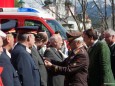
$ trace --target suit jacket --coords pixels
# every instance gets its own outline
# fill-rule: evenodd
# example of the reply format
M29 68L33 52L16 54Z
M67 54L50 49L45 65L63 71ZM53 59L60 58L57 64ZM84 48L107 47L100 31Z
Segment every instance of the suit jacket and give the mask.
M41 78L41 86L47 86L47 71L44 63L43 58L39 53L35 46L33 46L31 50L32 52L32 56L35 62L39 69Z
M60 62L52 60L52 62L53 64L58 64L52 66L51 69L57 73L58 74L66 75L65 76L65 82L64 86L88 86L87 81L88 70L89 60L88 54L86 50L85 51L84 47L81 47L81 48L71 53L69 57L67 58L62 62ZM58 66L56 66L58 65L60 65Z
M18 43L14 48L11 54L11 60L14 67L17 71L19 75L20 81L22 85L23 86L40 86L40 78L39 71L36 65L35 64L34 60L33 59L30 54L30 53L27 52L26 47L27 46L25 46L20 43Z
M19 80L18 75L10 61L10 57L6 54L6 50L4 48L3 52L0 57L0 67L1 65L4 69L1 76L2 78L2 79L4 86L21 86L21 84Z
M89 62L90 60L89 69L89 75L88 80L89 86L102 86L104 84L108 86L113 86L114 80L111 68L110 57L110 52L109 48L105 42L102 42L98 41L92 48L89 53Z
M114 77L115 80L115 44L112 46L110 46L111 56L111 66Z
M64 86L64 76L63 75L59 75L55 74L55 72L48 70L48 85L51 86ZM55 48L51 47L47 49L46 50L44 54L44 56L52 60L58 61L62 62L63 60L63 56L62 58L58 52L57 52Z

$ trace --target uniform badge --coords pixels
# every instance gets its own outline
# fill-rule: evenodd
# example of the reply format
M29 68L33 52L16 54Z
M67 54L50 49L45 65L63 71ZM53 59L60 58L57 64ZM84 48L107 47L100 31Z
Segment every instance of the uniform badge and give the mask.
M73 66L76 66L78 64L74 63L73 62Z

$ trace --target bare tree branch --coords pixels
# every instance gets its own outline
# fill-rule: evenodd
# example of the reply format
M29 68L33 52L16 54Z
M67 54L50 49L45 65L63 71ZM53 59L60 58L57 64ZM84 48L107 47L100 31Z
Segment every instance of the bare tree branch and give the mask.
M48 9L53 13L61 20L67 24L67 22L61 18L60 18L59 14L57 14L52 10L48 7L46 8ZM66 18L67 18L67 17L66 16Z
M115 12L114 14L115 11L114 12L115 9L115 5L114 0L112 0L112 24L113 26L112 26L115 31L115 24L114 26L115 23L115 17L114 19L115 15Z
M79 31L81 31L79 22L73 14L69 6L70 5L67 6L69 10L72 15L72 16L74 19L78 27Z

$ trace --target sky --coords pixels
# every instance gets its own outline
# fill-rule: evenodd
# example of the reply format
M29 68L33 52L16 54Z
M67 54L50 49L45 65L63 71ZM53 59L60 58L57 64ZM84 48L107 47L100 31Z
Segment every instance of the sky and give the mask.
M106 1L109 5L110 4L110 0L106 0ZM92 0L87 0L90 1L94 1ZM105 0L101 0L104 1L105 1ZM97 0L95 0L95 1L96 1ZM115 0L114 1L115 3Z
M110 0L106 0L107 1L107 4L111 5L110 4ZM103 1L104 3L105 0L95 0L96 1L100 1L98 2ZM72 1L74 4L75 2L75 0L69 0ZM89 1L93 1L93 0L87 0L89 3ZM115 0L114 0L114 4L115 2ZM77 0L77 1L78 1L79 0Z

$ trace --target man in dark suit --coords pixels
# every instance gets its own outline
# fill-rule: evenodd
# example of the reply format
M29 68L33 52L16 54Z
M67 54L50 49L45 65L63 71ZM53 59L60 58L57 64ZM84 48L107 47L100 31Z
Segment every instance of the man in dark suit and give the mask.
M89 58L87 52L84 47L83 44L83 39L80 35L80 33L78 36L77 31L75 34L73 33L70 34L69 32L69 38L68 40L70 41L69 44L71 48L71 52L72 51L68 58L67 58L62 62L51 60L52 63L48 62L50 61L45 60L45 63L48 68L53 71L57 74L65 75L65 81L64 86L88 86L87 83L88 67L89 62Z
M83 36L84 40L86 43L88 47L90 47L88 52L89 54L89 68L88 72L89 70L88 81L88 86L115 86L113 74L111 69L110 56L110 52L109 48L106 43L98 40L99 35L97 31L92 28L90 29L89 29L83 32Z
M104 36L105 40L107 43L110 49L111 53L111 66L114 77L115 80L115 31L111 29L107 29L109 30L104 31Z
M54 35L50 37L49 41L50 43L50 47L47 49L46 50L44 54L44 58L45 57L49 59L62 62L64 58L63 59L62 55L57 51L60 50L63 42L62 43L62 39L60 35L61 34L54 34ZM48 82L49 86L64 86L64 76L62 75L58 75L54 73L56 72L51 72L53 71L48 70L48 80L49 84Z
M39 70L36 65L31 55L31 50L28 48L31 47L34 45L35 41L34 33L35 35L37 32L38 27L30 26L32 27L28 26L30 27L24 26L26 27L21 27L17 28L18 35L17 38L18 43L17 44L14 48L11 54L11 60L14 67L16 69L19 76L20 81L22 85L23 86L40 86L40 77Z
M21 84L19 80L18 75L10 61L11 56L10 53L11 50L14 44L14 40L13 33L15 33L15 30L12 28L6 27L8 28L2 28L2 32L3 30L7 35L5 39L3 41L3 52L0 57L0 66L3 66L4 68L2 75L1 75L4 86L21 86Z
M31 49L32 53L31 51L32 55L32 56L35 62L39 69L41 78L41 86L47 86L47 77L48 79L47 75L47 71L45 66L43 57L41 56L38 50L42 48L43 46L47 44L48 40L48 36L47 36L46 32L40 32L36 35L35 40L35 44Z

